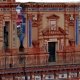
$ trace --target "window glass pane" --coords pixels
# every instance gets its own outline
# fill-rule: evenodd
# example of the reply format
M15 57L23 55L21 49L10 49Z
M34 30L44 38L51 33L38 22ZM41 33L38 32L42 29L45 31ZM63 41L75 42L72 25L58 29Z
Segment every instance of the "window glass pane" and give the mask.
M55 30L56 28L56 20L50 20L50 24L51 30Z
M56 21L50 21L51 23L51 25L55 25L56 23Z

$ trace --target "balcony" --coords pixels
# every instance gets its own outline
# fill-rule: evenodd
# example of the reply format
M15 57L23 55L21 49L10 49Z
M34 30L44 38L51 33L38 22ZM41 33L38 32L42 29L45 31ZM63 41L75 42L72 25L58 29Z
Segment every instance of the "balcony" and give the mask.
M33 67L37 66L35 67L42 66L47 66L45 65L51 66L58 65L73 64L80 64L80 47L75 48L75 46L71 46L65 47L65 50L60 50L56 52L56 61L54 62L49 62L48 59L49 61L49 56L48 52L45 51L37 46L34 46L36 47L25 49L25 51L23 52L19 52L18 50L14 50L10 51L8 49L8 52L2 52L0 51L2 54L0 54L0 69L12 68L16 68L29 67Z
M66 49L62 51L58 51L57 54L57 63L60 64L80 64L80 47L75 48L75 46L67 46L69 47L65 48Z
M38 49L34 48L29 48L31 49L27 49L27 50L23 52L18 52L16 49L14 52L14 49L11 53L10 51L8 52L2 53L2 55L0 55L0 69L7 68L14 68L22 67L26 66L24 67L38 66L42 66L47 64L48 63L48 59L49 55L47 54L48 53L40 50L40 52Z
M64 51L65 50L61 51L57 51L56 56L57 54L57 57L56 62L48 62L49 54L41 49L39 48L29 48L27 49L23 52L18 52L18 50L13 50L11 53L10 51L5 53L6 54L2 53L2 56L0 53L0 74L9 74L7 73L11 74L9 73L13 74L14 73L19 74L23 73L24 75L24 71L28 73L33 72L41 71L42 72L49 71L53 70L51 71L56 71L56 72L60 70L61 71L63 71L64 68L64 71L70 70L75 71L76 68L77 70L80 69L80 64L79 66L80 62L80 49L76 49L75 47L69 47L64 49L67 49Z

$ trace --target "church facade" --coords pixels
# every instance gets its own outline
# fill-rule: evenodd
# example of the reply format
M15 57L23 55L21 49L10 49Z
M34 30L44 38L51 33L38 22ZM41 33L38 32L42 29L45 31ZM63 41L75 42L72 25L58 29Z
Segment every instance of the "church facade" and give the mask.
M15 0L0 0L0 80L79 80L80 78L80 3L38 3L34 2L22 3L15 2Z

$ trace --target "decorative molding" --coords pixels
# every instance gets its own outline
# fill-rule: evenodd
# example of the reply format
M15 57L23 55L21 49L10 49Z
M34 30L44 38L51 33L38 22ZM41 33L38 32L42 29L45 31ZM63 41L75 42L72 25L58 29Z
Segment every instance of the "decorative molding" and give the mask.
M65 14L65 20L66 20L68 25L70 26L74 26L75 25L74 22L75 18L75 14Z
M58 27L58 30L52 30L46 29L42 31L42 36L47 36L60 35L66 35L66 33L62 28Z
M41 24L42 19L42 15L40 14L36 14L36 19L35 17L36 20L33 19L32 22L33 20L33 25L32 23L33 27L39 27Z
M72 2L72 4L68 3L23 3L22 2L23 6L27 12L27 10L30 11L44 11L42 12L47 11L59 11L57 12L61 11L65 11L66 8L66 11L75 11L73 10L78 11L80 11L80 5L77 3L73 4ZM0 3L0 8L7 8L5 7L10 8L14 8L18 5L22 3L13 3L15 2L11 3L7 3L3 4L5 3Z
M11 16L12 20L16 20L17 16L16 14L12 14Z
M47 19L59 19L59 16L58 16L54 14L52 15L47 17Z
M33 15L31 14L27 14L28 16L27 15L28 19L32 19L33 17Z
M41 8L28 8L28 11L64 11L64 8L58 8L54 7L52 8L46 7L48 8L43 7Z

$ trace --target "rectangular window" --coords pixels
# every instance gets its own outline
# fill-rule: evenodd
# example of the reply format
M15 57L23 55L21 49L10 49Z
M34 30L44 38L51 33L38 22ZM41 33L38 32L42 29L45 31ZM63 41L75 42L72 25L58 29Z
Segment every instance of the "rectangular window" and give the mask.
M56 30L56 20L50 20L50 26L51 30Z
M56 60L56 42L48 42L48 46L49 58L49 62L55 62Z
M10 21L5 21L4 24L5 22L4 31L4 46L5 50L8 49L9 45L9 40L10 34L9 36L10 32Z

